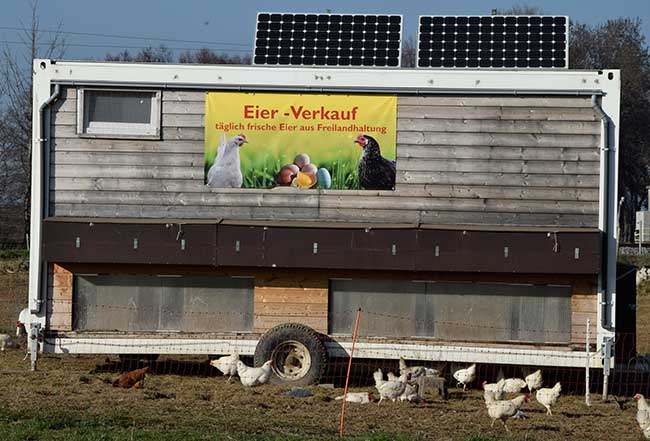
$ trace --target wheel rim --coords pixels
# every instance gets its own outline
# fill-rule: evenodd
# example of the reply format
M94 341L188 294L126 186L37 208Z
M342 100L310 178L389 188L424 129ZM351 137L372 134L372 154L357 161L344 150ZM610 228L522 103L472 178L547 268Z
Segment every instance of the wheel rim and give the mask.
M298 380L303 378L311 368L311 356L307 347L303 344L297 341L290 340L281 343L274 349L271 355L273 362L273 371L280 378L288 380Z

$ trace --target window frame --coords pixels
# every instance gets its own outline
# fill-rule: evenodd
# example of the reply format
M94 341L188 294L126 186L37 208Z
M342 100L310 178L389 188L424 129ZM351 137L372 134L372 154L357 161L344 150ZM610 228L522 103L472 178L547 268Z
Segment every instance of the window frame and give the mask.
M162 94L161 90L149 89L109 88L85 87L79 87L77 90L77 136L84 138L132 139L138 139L161 140L161 128ZM96 122L91 125L88 122L88 109L85 103L85 91L94 92L141 92L154 94L151 101L151 123L100 122Z

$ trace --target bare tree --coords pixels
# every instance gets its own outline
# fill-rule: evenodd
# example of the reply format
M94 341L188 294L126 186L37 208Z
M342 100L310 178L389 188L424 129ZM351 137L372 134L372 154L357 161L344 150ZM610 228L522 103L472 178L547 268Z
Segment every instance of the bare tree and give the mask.
M621 69L621 86L619 170L619 196L625 196L622 212L621 239L631 241L635 223L635 212L641 209L647 202L646 186L650 183L649 176L650 168L650 52L642 31L641 19L620 18L595 26L580 24L571 24L570 63L572 68L585 69L601 69L606 68Z
M129 51L125 50L116 54L106 54L105 61L141 62L142 63L172 63L174 60L174 55L172 51L164 45L160 45L159 47L155 47L149 46L142 49L134 55L131 55Z
M501 10L497 9L497 14L500 15L523 15L521 16L530 15L542 15L543 13L542 8L532 5L523 4L519 5L515 5L509 8Z
M219 54L208 48L202 48L196 51L186 50L179 55L178 63L197 64L251 64L251 59L249 55L240 56L238 55L230 55L225 53Z
M4 208L3 213L14 213L15 219L0 219L1 223L8 222L23 224L21 230L28 234L30 213L31 173L32 105L32 60L36 58L60 58L65 50L65 42L62 36L60 23L56 31L43 32L40 27L38 11L38 0L30 2L31 18L27 25L20 20L22 31L18 37L22 43L16 51L6 45L0 49L0 83L2 87L0 91L0 203ZM20 244L24 244L24 238L16 238Z
M406 68L412 68L416 67L416 61L417 49L415 39L413 36L408 36L403 42L402 48L401 63L401 67Z

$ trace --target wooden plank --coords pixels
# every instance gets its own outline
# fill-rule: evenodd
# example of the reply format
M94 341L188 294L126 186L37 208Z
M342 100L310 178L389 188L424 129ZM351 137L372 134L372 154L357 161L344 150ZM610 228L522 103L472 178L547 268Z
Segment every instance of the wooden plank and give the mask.
M545 147L527 147L477 146L420 145L400 144L397 149L397 160L412 158L435 159L496 159L500 160L507 159L536 160L579 161L600 161L600 153L598 149Z
M298 315L293 316L279 317L261 317L255 316L254 323L254 333L264 333L275 326L288 322L299 323L311 327L318 332L326 334L327 332L327 319L319 317L306 317Z
M327 288L313 289L292 288L291 286L268 288L255 286L255 305L268 303L271 304L322 304L327 305L328 299L328 292Z
M289 313L296 313L303 314L307 317L327 317L328 311L328 306L327 302L319 303L308 303L304 302L298 303L290 303L286 302L278 303L255 303L255 314L259 316L278 316Z
M97 204L84 203L76 204L56 203L51 206L51 216L74 217L91 217L173 219L212 219L216 220L223 219L241 219L284 220L288 219L299 220L312 220L318 217L319 212L317 208L307 207L284 207L280 209L272 207L237 207L174 205L163 206L159 205L143 205Z
M547 226L584 227L593 228L598 226L598 215L576 214L519 213L466 212L458 211L421 211L419 217L420 223L443 225L447 224L452 225L494 225Z
M198 127L203 128L205 125L205 114L174 114L166 113L162 115L162 127ZM76 112L69 112L59 111L53 113L53 117L50 123L54 126L76 126L77 122L77 116Z
M162 101L162 114L191 114L204 115L206 111L206 105L204 101L199 102L187 101Z
M597 296L593 295L587 296L580 296L572 295L572 312L581 313L592 313L592 314L597 312Z
M398 106L403 105L455 106L486 106L509 107L549 107L592 108L590 97L569 97L529 96L524 97L496 96L449 96L442 95L438 96L398 96Z
M162 115L162 127L197 127L201 128L205 127L205 115L195 114L174 114L166 113Z
M61 266L54 264L51 268L52 286L50 289L51 297L47 300L48 304L47 309L48 312L47 327L52 330L61 330L63 331L72 329L72 311L73 289L73 274Z
M588 108L544 107L498 107L454 106L420 105L410 105L400 104L397 109L399 118L463 119L487 119L520 120L559 121L599 121L593 109Z
M143 153L147 152L156 153L186 153L204 154L205 147L203 142L191 141L160 141L113 139L68 138L55 138L52 143L52 151L77 151L100 152L128 152Z
M433 160L425 159L398 159L397 164L398 171L452 172L491 173L543 174L598 175L600 163L596 161L548 161L526 160L497 160L487 159L483 160L477 159L437 159Z
M147 205L156 205L160 206L173 205L209 206L272 207L312 207L317 208L319 203L317 194L304 193L292 194L278 194L273 192L259 193L249 193L245 191L238 193L222 193L209 191L201 193L150 192L128 191L56 191L51 193L51 199L53 203L74 204L88 203L92 204Z
M140 166L148 166L152 165L163 166L190 167L201 167L202 170L206 161L203 153L198 154L186 153L173 153L161 152L157 154L145 153L119 152L70 152L54 151L51 156L51 160L53 164L65 164L84 165L88 164L101 165L129 165L136 164Z
M397 133L397 144L435 145L492 146L519 147L561 147L584 148L595 148L599 146L600 137L595 135L522 134L473 133L414 132L408 132L402 131Z
M534 200L589 201L598 201L599 193L597 189L589 189L554 187L541 188L531 187L483 186L459 185L413 184L400 184L394 194L395 196L461 198L484 199L488 198ZM225 189L210 189L204 186L201 181L186 179L139 179L58 177L50 179L50 189L57 191L82 190L164 192L181 192L188 193L197 192L201 193L210 191L223 193ZM342 197L361 196L372 197L373 193L356 192L352 191ZM268 193L269 190L260 189L259 193ZM319 193L322 197L328 193ZM247 192L256 191L248 188Z
M321 220L344 220L352 222L359 222L416 223L420 223L420 213L417 211L408 211L396 209L365 210L342 208L327 208L321 207L318 212L318 218Z
M204 141L204 129L202 128L171 127L163 127L161 139L164 140L189 140Z
M160 191L167 192L203 192L208 191L200 180L182 179L130 179L126 178L122 179L116 178L69 178L59 177L50 179L50 189L55 191L78 190L119 191L151 191L156 192Z
M599 122L547 121L498 120L492 119L432 119L410 118L397 118L397 131L456 132L479 133L487 132L496 133L568 134L573 135L578 134L599 135L601 128Z
M508 173L469 173L448 171L444 172L404 171L398 169L396 180L398 189L401 183L416 184L433 184L456 185L454 184L497 186L550 187L599 188L599 175L530 174Z
M64 177L109 178L130 178L153 179L192 179L204 181L204 167L155 166L129 165L85 165L63 164L53 164L50 169L53 178Z
M164 90L162 94L162 101L197 101L204 102L206 95L207 91L179 90Z
M506 199L539 200L578 201L598 201L599 193L598 189L590 189L555 187L539 187L495 186L465 185L409 184L400 184L396 193L403 195L431 197L466 198L489 199L489 198Z
M262 292L274 293L274 295L281 295L285 292L286 288L300 288L306 291L311 289L316 290L328 289L328 279L321 272L310 270L305 270L298 273L290 272L289 275L280 276L277 271L272 272L264 271L256 272L256 277L255 281L256 289Z
M51 125L54 126L63 126L67 125L72 126L76 126L77 123L76 112L54 111L56 112L52 112Z
M352 197L322 197L320 201L320 207L324 209L332 208L336 209L341 208L367 210L373 210L399 206L401 210L432 210L478 212L506 212L521 213L530 212L568 214L598 214L598 202L537 200L485 199L437 198L419 198L399 196L395 197L370 197L354 196Z
M76 114L77 110L77 105L76 94L75 96L58 100L52 105L53 112L70 112Z

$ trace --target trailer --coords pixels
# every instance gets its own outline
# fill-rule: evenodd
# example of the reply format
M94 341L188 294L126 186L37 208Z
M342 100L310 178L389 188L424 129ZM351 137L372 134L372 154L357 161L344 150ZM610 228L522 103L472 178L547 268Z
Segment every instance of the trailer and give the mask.
M29 294L34 340L33 363L38 351L77 354L237 354L254 356L257 363L274 358L274 381L298 383L318 382L331 357L348 357L356 311L362 311L354 357L538 366L609 367L615 335L617 183L620 71L360 68L173 65L38 60L34 61L31 240ZM338 136L355 157L351 174L340 177L342 165L324 159L312 170L285 163L282 148L262 166L255 161L272 151L276 134L290 147L323 158L327 137ZM397 166L392 187L376 189L353 180L365 134L382 140L382 152ZM230 138L240 134L241 167L230 169L243 184L209 186L208 175ZM311 138L297 132L311 124Z

